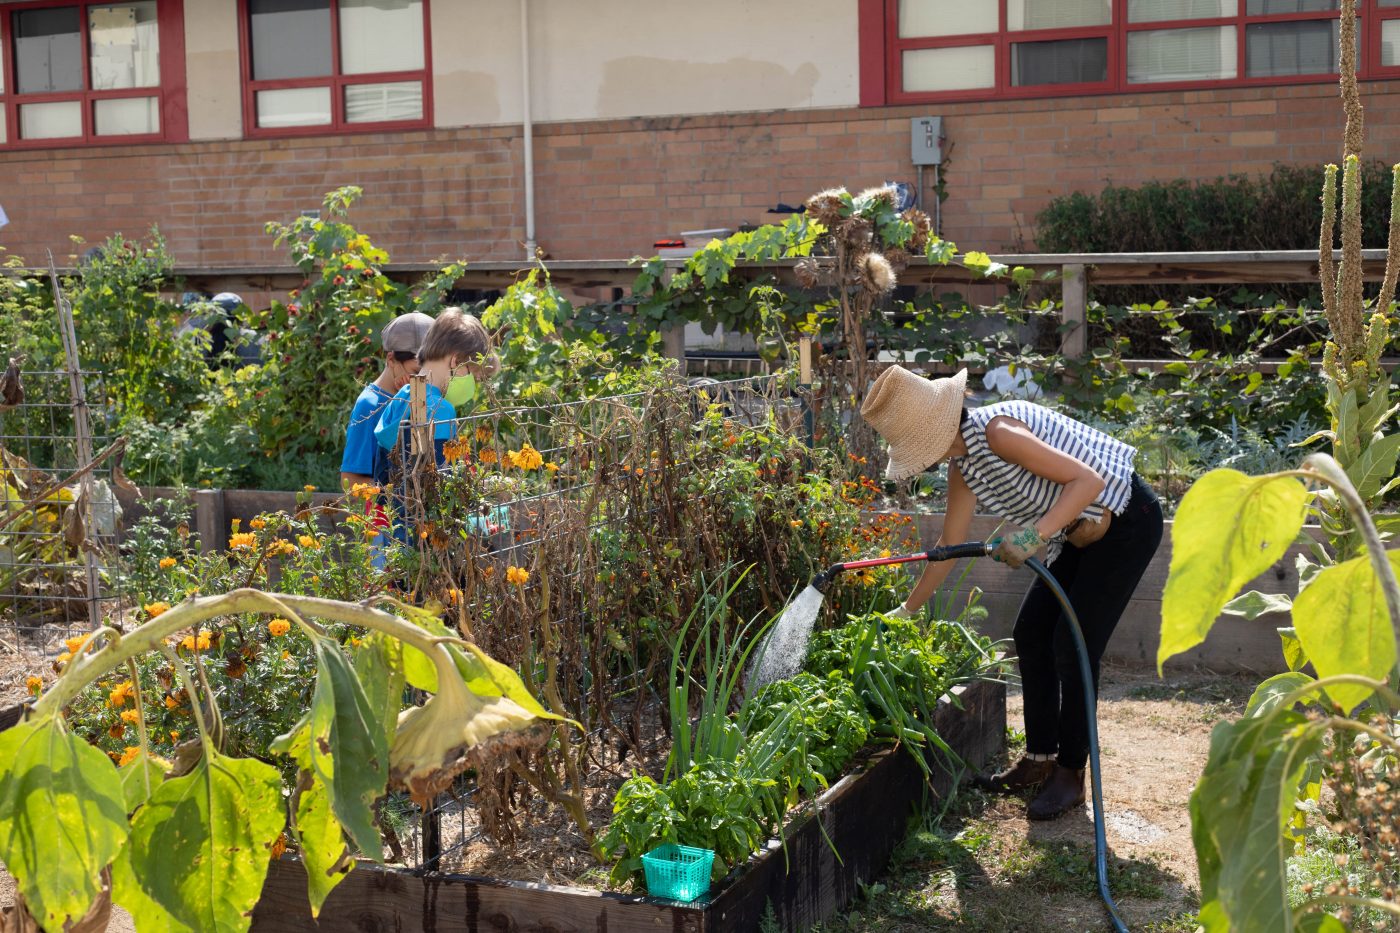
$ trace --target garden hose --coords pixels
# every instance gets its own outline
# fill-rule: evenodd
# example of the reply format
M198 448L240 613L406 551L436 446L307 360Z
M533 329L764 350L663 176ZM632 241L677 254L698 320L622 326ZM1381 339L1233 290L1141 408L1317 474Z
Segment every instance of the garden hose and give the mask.
M1025 564L1046 583L1060 604L1074 641L1086 703L1095 846L1095 867L1099 894L1109 914L1115 933L1129 933L1119 914L1108 885L1107 851L1096 713L1096 699L1087 648L1077 616L1066 594L1051 572L1037 558L1029 558ZM835 564L818 574L811 582L812 587L824 593L835 577L844 571L922 561L931 562L990 555L997 547L994 542L972 542L935 548L917 554L860 560Z

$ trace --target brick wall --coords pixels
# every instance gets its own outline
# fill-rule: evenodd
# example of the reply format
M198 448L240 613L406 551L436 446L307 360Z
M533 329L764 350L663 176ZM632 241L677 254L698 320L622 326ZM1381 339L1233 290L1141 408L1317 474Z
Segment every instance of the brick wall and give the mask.
M1033 216L1052 196L1147 180L1264 172L1276 161L1315 164L1339 158L1341 123L1335 87L1309 86L1124 95L1033 101L600 121L536 127L537 239L554 258L619 258L644 253L660 234L773 219L764 211L781 200L794 205L816 189L839 184L856 189L888 179L914 180L908 156L908 117L941 114L950 147L943 232L964 247L991 250L1034 248ZM70 232L94 241L118 230L130 235L159 223L181 265L211 267L279 263L262 224L317 206L325 190L356 183L367 191L353 218L398 260L518 258L522 253L520 138L516 127L490 127L326 138L0 153L0 201L13 221L0 231L0 246L37 263L48 246L64 261ZM1400 162L1400 81L1363 84L1368 127L1367 157Z

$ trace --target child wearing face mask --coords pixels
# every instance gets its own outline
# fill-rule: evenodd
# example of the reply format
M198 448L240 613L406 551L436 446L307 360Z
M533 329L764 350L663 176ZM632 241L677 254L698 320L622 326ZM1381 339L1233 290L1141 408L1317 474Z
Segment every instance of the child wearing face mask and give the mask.
M426 376L427 418L433 425L434 455L439 468L445 463L443 447L456 433L456 408L475 398L477 383L495 373L498 363L492 350L490 337L479 320L457 308L448 308L439 315L425 335L418 357L420 364L419 372ZM385 406L374 431L379 446L384 452L392 451L399 442L409 415L410 387L405 383Z

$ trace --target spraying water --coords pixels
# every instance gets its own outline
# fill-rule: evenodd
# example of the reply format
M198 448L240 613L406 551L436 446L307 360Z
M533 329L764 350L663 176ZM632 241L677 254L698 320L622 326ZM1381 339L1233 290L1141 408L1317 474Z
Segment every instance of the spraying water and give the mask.
M746 692L750 695L768 684L792 678L800 672L805 661L809 642L815 622L824 601L824 593L810 584L784 610L757 648L746 678Z

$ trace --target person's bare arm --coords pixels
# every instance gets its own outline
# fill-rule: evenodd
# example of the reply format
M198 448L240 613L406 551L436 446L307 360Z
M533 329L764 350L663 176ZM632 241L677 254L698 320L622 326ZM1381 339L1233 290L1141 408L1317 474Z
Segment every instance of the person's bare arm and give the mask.
M976 498L956 467L950 462L948 468L948 505L942 530L936 545L945 546L964 543L967 539L976 502ZM955 561L928 562L905 605L905 609L912 613L923 607L950 573Z
M1052 447L1034 435L1023 422L1004 416L992 419L986 429L987 444L1000 459L1021 466L1039 476L1061 485L1063 489L1054 506L1035 523L1035 531L1044 539L1048 540L1076 519L1105 490L1105 481L1095 470L1076 458Z

